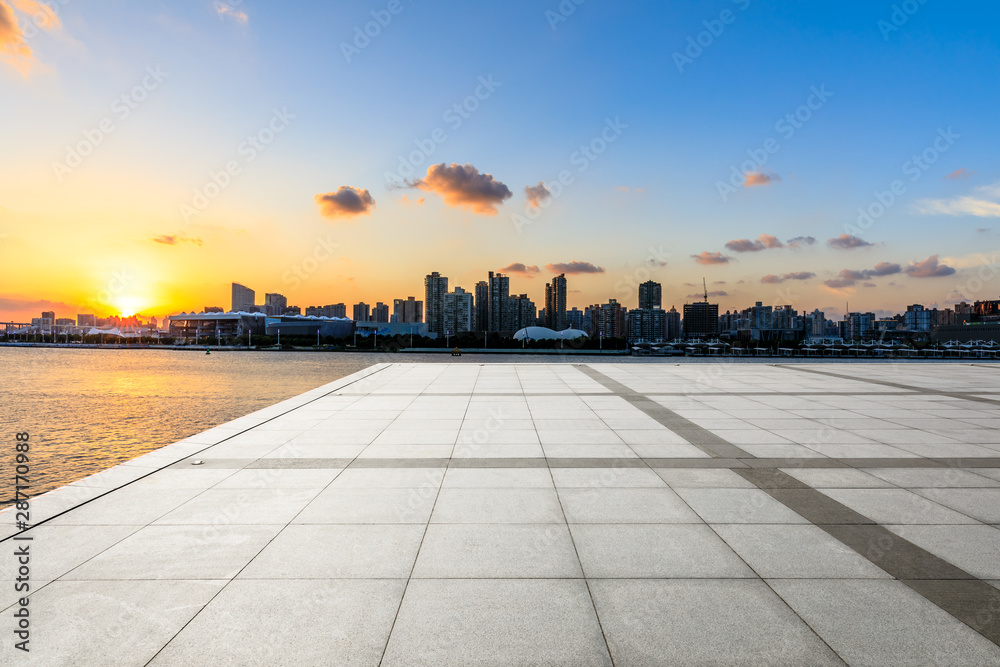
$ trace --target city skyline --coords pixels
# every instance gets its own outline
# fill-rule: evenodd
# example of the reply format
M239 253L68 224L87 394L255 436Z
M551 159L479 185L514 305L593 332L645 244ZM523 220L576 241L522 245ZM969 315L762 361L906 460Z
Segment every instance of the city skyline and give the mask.
M761 301L842 316L846 310L897 313L913 302L944 309L959 301L997 298L994 218L1000 216L1000 175L990 151L999 137L992 115L997 94L986 77L1000 59L988 36L965 27L986 21L997 9L916 4L913 13L878 3L770 7L744 0L657 7L510 3L463 8L461 19L451 3L428 7L402 2L345 8L306 2L293 19L282 8L240 2L149 7L26 1L0 4L6 30L0 33L0 118L11 128L0 164L0 319L20 321L44 311L166 315L227 303L231 281L257 285L296 304L375 303L422 293L421 277L434 267L471 293L489 270L507 275L540 308L547 284L562 273L571 281L565 304L581 308L613 298L632 307L639 282L661 282L665 307L700 299L703 276L721 312Z

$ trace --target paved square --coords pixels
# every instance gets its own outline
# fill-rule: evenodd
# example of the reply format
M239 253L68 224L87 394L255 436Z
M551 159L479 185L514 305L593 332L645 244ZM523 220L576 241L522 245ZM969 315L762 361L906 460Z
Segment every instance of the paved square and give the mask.
M11 509L0 512L3 552L31 544L31 654L15 651L7 626L0 664L675 665L1000 665L1000 365L931 363L586 363L381 364L34 499L31 512L42 524L19 533ZM13 622L15 561L1 558L3 618Z

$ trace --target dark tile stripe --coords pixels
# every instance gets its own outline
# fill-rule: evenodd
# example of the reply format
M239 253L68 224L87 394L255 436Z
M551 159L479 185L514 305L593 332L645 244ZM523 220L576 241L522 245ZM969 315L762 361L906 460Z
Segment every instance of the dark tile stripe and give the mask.
M1000 403L1000 399L985 398L969 392L957 392L941 391L886 381L847 375L814 369L800 368L793 365L775 364L775 367L784 369L833 377L865 383L889 387L904 390L918 394L925 395L944 396L959 399L996 405Z
M774 498L914 590L925 598L1000 646L1000 591L958 567L903 538L839 502L812 488L802 488L801 482L779 470L742 469L734 471Z
M577 365L577 369L652 418L713 458L755 458L751 454L674 412L602 373L591 366Z
M1000 591L989 584L978 580L903 580L905 584L950 613L995 643L1000 645Z

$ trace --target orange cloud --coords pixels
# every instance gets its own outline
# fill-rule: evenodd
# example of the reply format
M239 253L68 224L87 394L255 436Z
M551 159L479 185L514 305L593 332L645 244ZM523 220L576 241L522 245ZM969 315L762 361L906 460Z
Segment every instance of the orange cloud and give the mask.
M743 186L747 187L766 186L771 184L776 181L780 181L781 179L779 175L774 173L766 173L757 171L747 172Z
M731 258L727 256L722 255L721 252L716 252L712 253L707 251L704 251L697 255L692 255L696 262L703 265L709 265L724 264L729 262Z
M349 218L364 214L370 214L371 210L375 208L375 201L368 190L346 186L340 186L337 191L324 194L318 194L314 196L314 201L319 205L321 214L325 217L336 219Z
M497 180L490 173L480 173L476 167L468 163L464 165L440 163L429 167L425 177L410 184L422 190L440 195L447 205L458 208L466 208L483 215L496 215L498 206L502 205L503 201L513 196L511 190L503 183Z
M10 66L23 75L28 76L35 62L34 55L26 40L22 25L18 23L18 14L27 15L26 20L32 23L40 29L57 29L60 25L59 19L52 8L36 0L0 0L0 62Z

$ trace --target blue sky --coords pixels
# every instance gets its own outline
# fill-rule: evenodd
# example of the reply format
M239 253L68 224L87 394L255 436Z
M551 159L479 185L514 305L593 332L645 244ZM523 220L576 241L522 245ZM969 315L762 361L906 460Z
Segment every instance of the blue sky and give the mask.
M540 299L550 263L589 262L592 272L570 275L570 305L581 306L616 298L634 307L633 282L648 277L664 282L664 300L679 307L705 278L724 310L763 301L841 312L848 299L854 308L896 311L915 301L944 307L958 298L996 298L998 289L970 282L996 249L997 184L997 8L981 2L610 2L265 2L55 3L57 24L21 39L31 56L0 62L0 113L6 149L0 159L0 250L5 262L0 310L13 315L47 300L71 309L97 303L112 272L126 267L138 276L118 294L154 314L226 303L230 280L285 294L298 306L421 296L423 275L437 270L468 290L490 271L520 262L539 271L512 275L512 289ZM58 174L53 165L109 115L116 126L71 173ZM241 170L204 210L186 218L181 211L227 162L236 160ZM324 211L314 197L343 189L368 190L375 207ZM114 117L111 104L146 78L147 67L166 73L125 118ZM239 146L269 124L276 110L291 120L249 162ZM457 191L456 171L427 172L436 163L470 165L491 192ZM868 228L857 227L858 209L871 207L896 182L900 195ZM528 225L511 219L527 213L525 189L542 181L550 193ZM387 172L397 172L401 158L414 164L413 188L387 187ZM352 41L375 17L389 20L368 43ZM727 242L775 238L756 251L732 251ZM844 233L857 237L840 250L826 243ZM813 237L796 249L770 246L798 237ZM768 158L744 173L749 151ZM460 118L452 108L468 99L475 108ZM907 162L927 151L934 159L919 168ZM720 253L716 264L697 263L700 253ZM57 271L41 269L38 256L53 258ZM603 150L589 159L580 150L590 143ZM557 193L560 171L573 179ZM778 122L798 111L797 127ZM421 143L434 151L408 158ZM724 201L719 192L738 170ZM879 263L899 269L870 274Z

